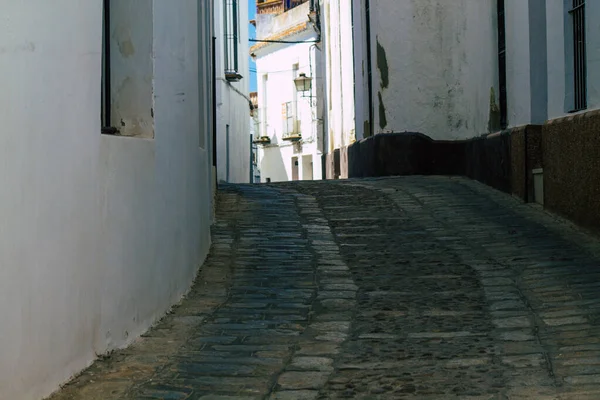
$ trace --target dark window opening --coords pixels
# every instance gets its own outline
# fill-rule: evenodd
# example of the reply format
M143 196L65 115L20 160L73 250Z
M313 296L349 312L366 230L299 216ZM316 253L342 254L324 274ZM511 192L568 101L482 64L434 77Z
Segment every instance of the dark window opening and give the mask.
M500 129L506 129L508 124L507 119L507 84L506 61L506 36L505 13L505 0L497 0L498 32L498 55L499 77L499 90L500 124Z
M111 89L111 57L110 34L111 30L110 9L111 0L103 0L103 19L102 42L102 67L101 90L101 132L105 134L117 134L118 130L112 126L111 117L111 100L112 96Z
M573 83L574 85L573 91L574 95L574 108L572 112L580 111L587 108L587 71L586 48L586 26L585 21L586 17L585 8L585 0L573 0L572 8L569 12L571 17L573 33L574 79Z

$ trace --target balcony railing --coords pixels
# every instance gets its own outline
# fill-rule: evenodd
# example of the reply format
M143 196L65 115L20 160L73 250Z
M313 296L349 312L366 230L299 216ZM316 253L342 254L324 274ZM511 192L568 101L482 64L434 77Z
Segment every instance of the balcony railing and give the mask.
M260 14L279 14L285 12L298 6L309 1L310 0L257 0L257 12Z

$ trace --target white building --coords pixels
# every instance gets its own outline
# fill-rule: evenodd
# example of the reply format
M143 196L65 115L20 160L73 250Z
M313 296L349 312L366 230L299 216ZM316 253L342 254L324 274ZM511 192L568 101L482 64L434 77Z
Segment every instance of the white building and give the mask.
M323 49L326 84L325 96L328 111L325 115L328 141L325 151L326 178L416 173L431 174L465 174L530 201L542 203L549 209L596 229L600 226L597 190L600 186L598 130L600 115L600 2L595 0L351 0L352 24L347 23L349 2L341 0L320 0L323 19ZM350 85L354 83L355 129L356 142L352 145L351 120L346 98ZM353 39L354 63L349 62L348 40ZM432 141L415 132L429 136Z
M220 0L214 2L215 10L216 81L217 139L217 172L219 181L234 183L249 183L251 179L251 135L248 128L250 119L248 40L249 35L248 24L248 0Z
M322 179L321 156L323 147L322 102L322 79L320 74L321 51L316 47L320 37L309 17L311 13L311 2L292 2L288 8L282 1L263 4L270 9L266 13L259 2L256 24L258 40L264 40L251 47L251 53L256 59L258 83L258 97L260 126L257 135L260 142L259 151L259 161L261 182ZM302 79L306 84L306 90L296 84L295 79ZM278 7L273 8L273 3L277 3Z
M356 95L356 132L359 139L379 133L412 131L425 133L436 139L451 139L466 138L488 131L488 125L491 93L498 93L496 36L495 21L495 0L441 0L425 1L411 0L392 2L369 0L353 0L354 38Z
M587 90L579 97L585 97L587 109L600 107L600 26L595 22L600 14L600 3L588 0L457 0L453 1L437 0L427 1L411 0L392 2L369 0L353 0L355 76L356 130L358 139L385 132L422 132L436 139L462 139L530 123L543 123L548 119L564 116L570 111L582 108L575 105L575 87L574 64L586 68ZM573 8L585 7L587 55L579 54L585 62L575 61L573 30L574 16ZM333 15L330 19L325 13L324 24L345 26L344 17ZM499 24L499 10L506 24ZM341 0L323 0L327 5Z
M46 396L95 359L97 354L128 345L155 322L186 292L209 249L212 199L212 113L210 83L211 2L186 1L103 1L110 12L104 33L102 1L1 1L0 48L0 165L0 338L0 399L37 400Z

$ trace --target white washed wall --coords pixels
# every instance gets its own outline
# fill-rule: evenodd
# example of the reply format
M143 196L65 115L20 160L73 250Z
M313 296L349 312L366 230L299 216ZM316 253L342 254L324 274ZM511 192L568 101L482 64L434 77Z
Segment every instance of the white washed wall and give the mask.
M496 2L492 0L425 0L377 1L371 0L371 40L373 73L374 133L413 131L419 131L438 139L454 139L471 137L488 131L491 90L496 91L494 102L498 101ZM360 118L356 126L363 126L369 111L356 110ZM358 67L366 69L366 51L361 51L363 59ZM368 99L362 99L358 100L368 108ZM363 28L355 37L364 37L365 33ZM366 74L361 85L366 86Z
M250 117L249 100L249 79L248 40L249 36L248 23L248 2L244 0L238 1L239 29L238 52L239 73L243 78L238 82L229 83L225 80L224 27L224 0L215 1L215 31L217 51L216 64L217 88L217 171L219 180L235 183L250 183L250 159L251 155L250 140L250 133L248 127L248 121ZM229 125L229 138L227 138L227 125Z
M29 0L25 2L1 0L0 49L0 119L4 122L0 137L0 309L2 320L0 327L0 399L37 400L53 391L61 383L92 362L96 355L126 345L142 333L186 292L209 247L211 211L210 148L201 149L199 135L211 135L199 128L197 1L168 2L155 0L153 21L154 41L154 139L102 136L100 132L100 102L102 1L85 2Z

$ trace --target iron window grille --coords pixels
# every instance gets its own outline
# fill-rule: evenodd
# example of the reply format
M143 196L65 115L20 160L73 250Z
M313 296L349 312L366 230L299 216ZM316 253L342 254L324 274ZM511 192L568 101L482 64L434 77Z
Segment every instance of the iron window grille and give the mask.
M574 107L573 112L583 110L587 108L587 70L586 47L586 25L585 0L572 0L572 9L568 12L571 16L571 20L573 31L573 51L574 73L573 89L574 97Z
M505 13L505 0L498 0L497 3L498 31L498 56L499 78L500 127L502 129L506 129L508 124L507 117L507 83L506 60L506 36Z
M117 134L118 130L112 126L111 105L112 94L111 89L111 39L110 34L111 30L110 7L111 0L103 0L103 14L102 37L102 65L101 88L101 132L104 134Z
M239 81L242 77L239 73L239 58L238 54L240 37L239 32L239 7L238 0L224 0L224 34L225 38L224 43L225 63L225 76L228 81Z

